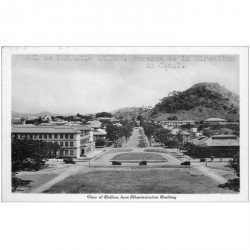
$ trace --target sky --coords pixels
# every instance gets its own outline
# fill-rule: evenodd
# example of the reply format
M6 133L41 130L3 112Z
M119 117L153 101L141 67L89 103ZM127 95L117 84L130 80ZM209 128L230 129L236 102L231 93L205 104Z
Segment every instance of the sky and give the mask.
M85 114L106 111L112 111L123 107L140 106L153 106L158 103L160 99L166 96L172 91L182 91L199 82L217 82L239 95L239 59L237 55L223 55L209 56L187 55L184 57L180 55L61 55L12 55L12 111L28 113L35 113L45 111L62 114L77 113Z

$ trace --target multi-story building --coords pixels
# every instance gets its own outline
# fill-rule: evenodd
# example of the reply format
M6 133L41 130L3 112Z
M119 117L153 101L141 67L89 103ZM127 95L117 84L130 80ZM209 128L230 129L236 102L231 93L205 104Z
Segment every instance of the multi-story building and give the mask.
M94 141L96 141L97 138L103 138L103 140L106 136L107 132L103 129L95 129L93 132Z
M24 125L13 125L12 128L12 137L22 139L26 138L36 140L42 140L44 141L58 143L62 150L62 157L69 157L78 158L90 152L95 149L95 145L93 141L93 134L91 137L91 129L86 126L46 126Z
M206 119L205 122L206 123L212 123L210 124L217 123L227 123L227 120L219 118L208 118L210 119Z
M192 120L169 120L165 121L161 121L161 125L162 124L170 126L179 126L189 124L193 125L196 123Z
M191 143L196 145L202 147L210 149L211 150L207 150L207 157L210 157L209 153L215 156L216 157L232 157L236 154L239 153L240 147L239 139L240 138L235 135L226 135L222 134L224 135L215 135L209 138L205 137L203 137L196 139L192 140Z

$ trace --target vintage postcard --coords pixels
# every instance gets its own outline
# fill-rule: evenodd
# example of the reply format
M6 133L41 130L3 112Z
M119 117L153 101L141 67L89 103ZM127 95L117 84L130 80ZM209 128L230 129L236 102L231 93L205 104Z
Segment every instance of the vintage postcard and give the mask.
M2 201L173 201L248 201L248 47L2 47Z

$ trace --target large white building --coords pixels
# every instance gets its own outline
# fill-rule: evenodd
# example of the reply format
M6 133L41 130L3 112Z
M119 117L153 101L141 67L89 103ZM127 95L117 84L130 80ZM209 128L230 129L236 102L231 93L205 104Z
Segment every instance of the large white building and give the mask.
M62 149L62 157L69 157L78 158L85 155L95 149L95 144L93 141L93 133L91 129L87 126L46 126L24 125L26 126L20 125L13 125L12 128L12 138L17 138L22 139L26 138L36 140L41 140L49 142L57 143Z

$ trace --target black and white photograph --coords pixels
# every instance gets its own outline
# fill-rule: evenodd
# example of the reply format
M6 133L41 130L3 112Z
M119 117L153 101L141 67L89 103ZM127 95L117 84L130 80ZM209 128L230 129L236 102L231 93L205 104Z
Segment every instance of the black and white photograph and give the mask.
M246 199L247 185L246 165L241 164L248 155L241 146L248 132L241 129L242 119L247 126L247 114L243 112L240 107L244 78L247 74L242 59L247 56L248 49L243 47L235 48L198 48L197 52L191 48L157 48L157 51L151 48L87 48L81 49L72 48L73 53L67 48L5 47L3 61L9 68L3 73L7 80L4 84L11 86L11 100L9 114L9 132L5 136L9 135L9 163L3 166L8 176L10 199L48 199L64 200L63 194L77 195L76 199L92 201L131 201L135 200L165 201L210 199L215 201Z
M0 221L0 247L5 250L196 250L248 250L250 233L249 190L249 51L250 32L248 28L250 5L248 0L187 0L106 0L42 0L1 0L0 4L1 88L1 122Z

